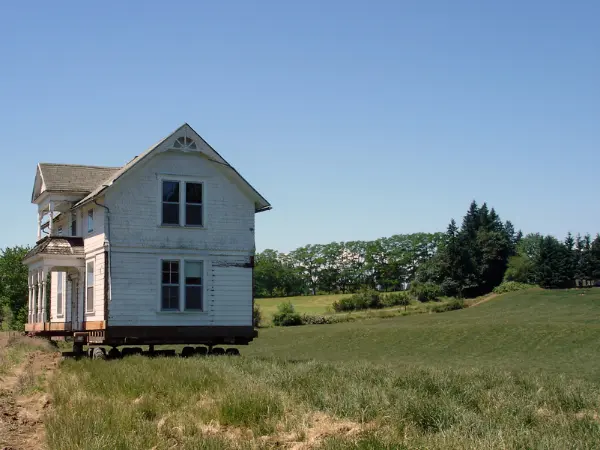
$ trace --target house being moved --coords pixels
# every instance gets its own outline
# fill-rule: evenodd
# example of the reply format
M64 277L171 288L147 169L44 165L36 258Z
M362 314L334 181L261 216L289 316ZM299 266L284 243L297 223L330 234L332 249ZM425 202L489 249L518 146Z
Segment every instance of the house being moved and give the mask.
M116 347L124 345L199 344L207 345L209 351L217 344L248 344L256 335L252 322L255 213L271 209L271 205L220 155L185 123L174 132L122 167L104 167L39 163L37 168L31 202L38 206L38 233L36 245L23 259L29 270L29 313L25 331L38 336L74 336L74 353L81 353L84 344L113 346L112 355L119 356ZM98 348L97 356L104 355L104 350Z

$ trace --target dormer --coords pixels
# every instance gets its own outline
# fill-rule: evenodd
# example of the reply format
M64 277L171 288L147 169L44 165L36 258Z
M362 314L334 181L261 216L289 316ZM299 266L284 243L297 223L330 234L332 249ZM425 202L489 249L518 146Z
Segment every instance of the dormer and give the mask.
M31 202L38 206L38 231L37 240L41 239L42 235L43 224L45 220L49 229L48 235L54 234L52 223L57 214L69 212L73 205L85 197L114 175L120 169L113 167L105 167L62 164L40 163L37 167Z

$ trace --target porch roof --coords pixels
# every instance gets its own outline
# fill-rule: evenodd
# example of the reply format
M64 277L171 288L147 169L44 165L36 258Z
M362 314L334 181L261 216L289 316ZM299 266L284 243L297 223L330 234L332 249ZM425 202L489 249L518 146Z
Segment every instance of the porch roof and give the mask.
M25 255L24 260L26 260L36 255L42 254L84 257L84 243L83 238L79 237L53 236L46 236L35 244L37 245Z

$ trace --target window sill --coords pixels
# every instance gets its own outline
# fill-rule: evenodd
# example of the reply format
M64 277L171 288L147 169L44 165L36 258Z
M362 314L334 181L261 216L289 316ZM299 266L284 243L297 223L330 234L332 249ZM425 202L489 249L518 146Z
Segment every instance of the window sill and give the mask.
M208 228L204 226L188 225L179 225L163 224L159 224L158 226L159 228L178 229L182 229L201 230L205 230Z
M155 313L162 315L207 315L209 311L200 311L196 310L192 311L165 311L159 310Z
M87 311L83 314L85 314L85 316L91 316L95 315L95 311Z

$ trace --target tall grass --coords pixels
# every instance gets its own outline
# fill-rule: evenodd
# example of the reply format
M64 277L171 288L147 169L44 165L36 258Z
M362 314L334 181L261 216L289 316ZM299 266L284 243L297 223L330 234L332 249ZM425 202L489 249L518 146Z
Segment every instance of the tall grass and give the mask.
M416 448L442 449L449 448L595 448L600 440L600 390L596 384L558 376L546 376L496 370L447 370L406 367L400 369L359 362L337 363L284 361L273 359L217 358L147 358L136 356L119 361L67 361L53 383L54 411L47 417L47 432L50 449L100 449L177 448L186 449L287 447L302 442L309 448L341 449Z

